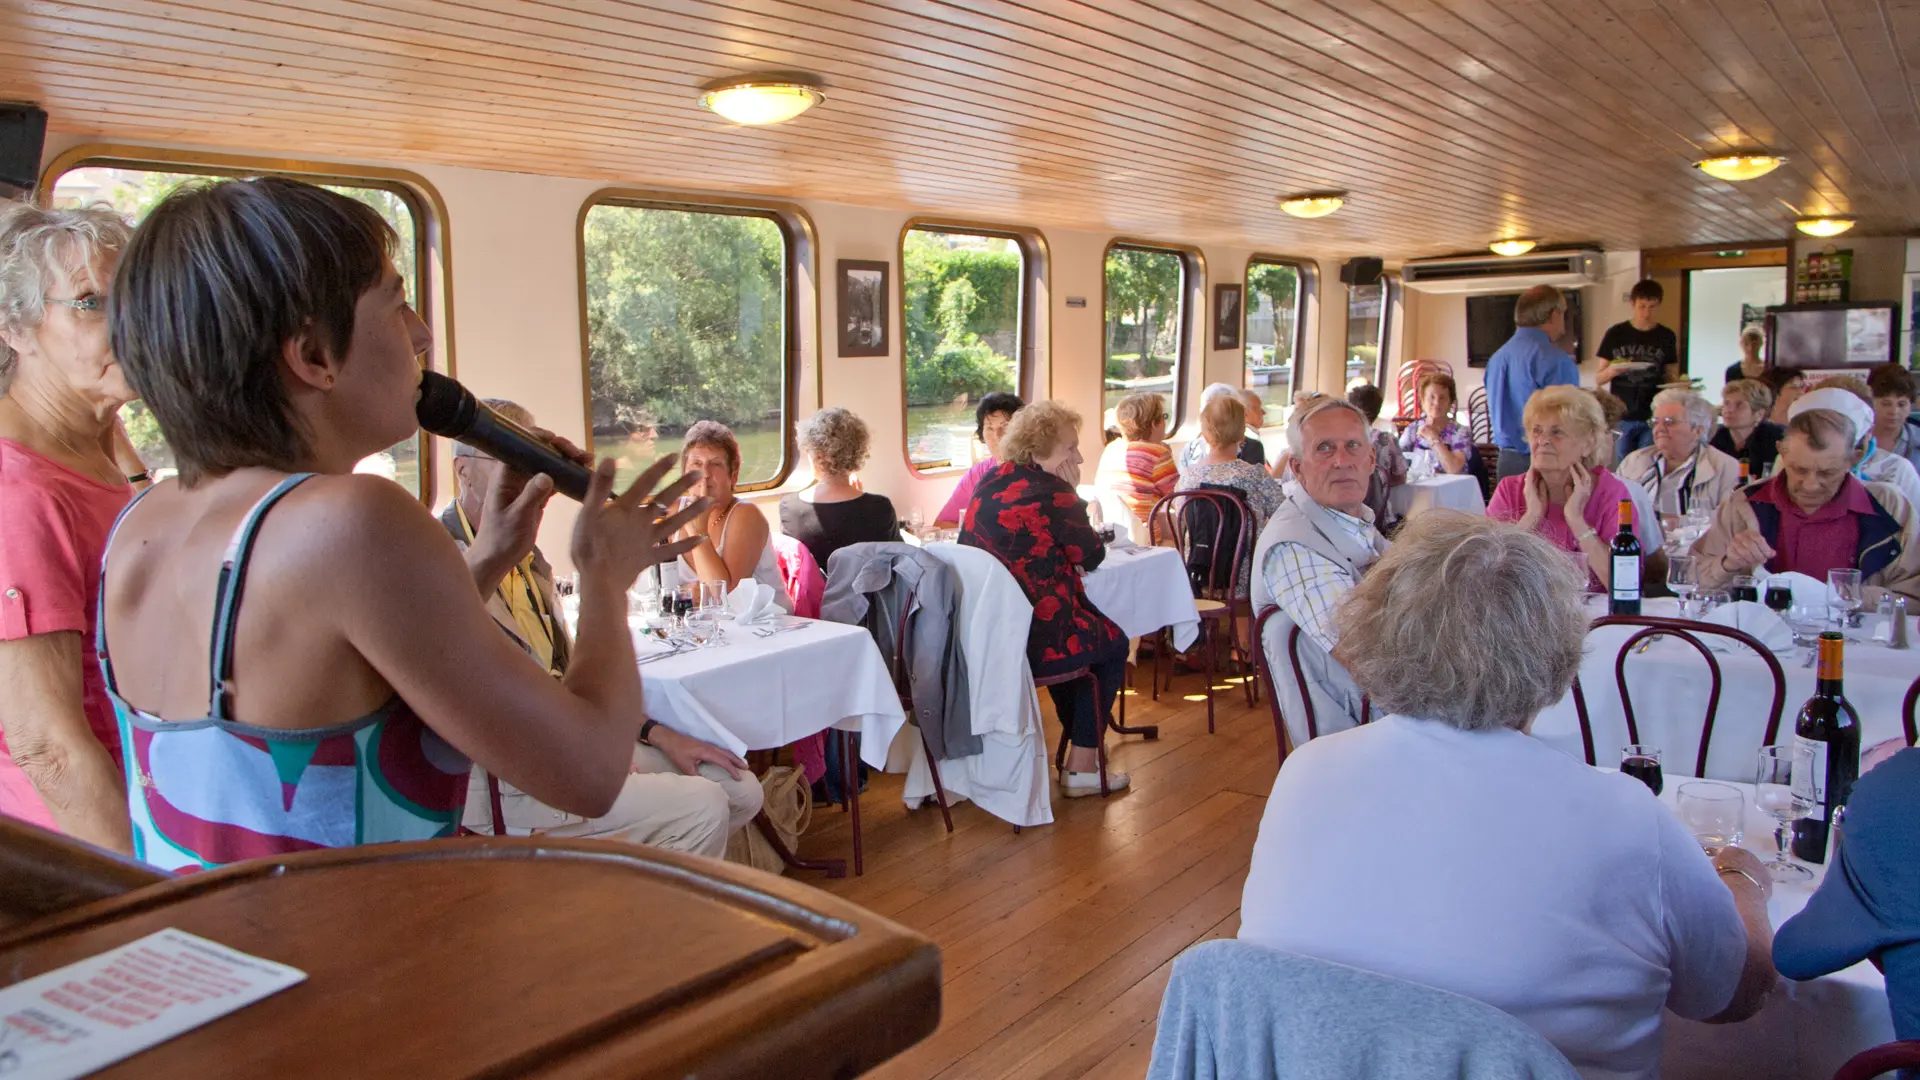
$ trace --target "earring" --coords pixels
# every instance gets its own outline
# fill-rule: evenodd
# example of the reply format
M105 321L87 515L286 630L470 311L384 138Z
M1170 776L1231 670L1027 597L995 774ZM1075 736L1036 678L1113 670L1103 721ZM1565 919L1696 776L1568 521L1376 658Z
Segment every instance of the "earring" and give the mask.
M326 380L326 385L330 388L335 385L336 377L333 373L328 373Z

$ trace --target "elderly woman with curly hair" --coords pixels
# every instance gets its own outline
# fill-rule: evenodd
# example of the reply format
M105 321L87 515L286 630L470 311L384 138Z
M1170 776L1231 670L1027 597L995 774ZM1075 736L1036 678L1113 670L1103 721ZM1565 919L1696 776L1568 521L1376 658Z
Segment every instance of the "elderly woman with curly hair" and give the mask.
M819 410L798 426L799 449L808 456L816 481L810 488L785 496L780 504L781 532L804 544L822 569L833 553L846 546L864 542L887 542L900 540L899 520L891 501L885 496L864 492L853 476L865 463L869 454L869 431L863 420L846 408L832 407Z
M0 388L8 389L0 407L0 678L0 812L123 852L132 851L115 716L95 657L94 630L101 558L113 520L147 476L116 418L119 408L136 396L110 349L105 302L115 270L131 234L125 222L106 207L49 211L24 203L0 204Z
M1337 658L1384 718L1308 742L1288 757L1267 802L1244 889L1240 938L1473 997L1508 1012L1548 1039L1586 1077L1648 1078L1659 1074L1663 1011L1713 1023L1737 1021L1758 1012L1775 980L1767 904L1772 881L1752 853L1731 845L1710 859L1673 813L1632 777L1597 770L1530 737L1536 715L1565 695L1579 669L1587 627L1572 563L1534 533L1453 511L1437 510L1413 518L1337 609Z
M1006 565L1034 608L1027 649L1032 674L1039 678L1090 668L1100 687L1097 701L1085 679L1049 687L1059 719L1069 732L1071 744L1060 786L1066 798L1101 794L1098 751L1106 723L1122 683L1129 642L1120 629L1088 601L1081 575L1098 567L1107 553L1076 490L1080 479L1079 414L1055 401L1040 401L1015 414L999 446L1000 466L981 479L965 514L960 543L986 550ZM1129 784L1126 773L1108 772L1108 791L1118 791Z

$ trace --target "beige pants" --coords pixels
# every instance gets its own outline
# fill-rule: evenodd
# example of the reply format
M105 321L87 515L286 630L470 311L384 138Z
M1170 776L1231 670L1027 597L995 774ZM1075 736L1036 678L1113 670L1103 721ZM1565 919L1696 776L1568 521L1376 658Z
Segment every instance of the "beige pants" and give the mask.
M501 782L502 804L509 834L616 840L717 857L723 856L729 835L749 822L762 808L763 790L751 772L738 780L713 764L702 764L695 776L680 774L665 755L649 745L636 744L631 774L609 813L591 820L556 810ZM463 824L482 836L493 834L492 814L483 770L473 769Z

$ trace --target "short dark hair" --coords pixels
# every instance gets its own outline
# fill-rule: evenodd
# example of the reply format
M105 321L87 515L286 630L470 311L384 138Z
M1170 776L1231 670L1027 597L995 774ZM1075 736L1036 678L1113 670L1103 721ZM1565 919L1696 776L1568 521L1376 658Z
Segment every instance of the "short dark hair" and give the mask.
M1889 396L1912 398L1916 391L1916 384L1912 373L1900 364L1890 362L1875 367L1869 373L1867 381L1871 395L1875 398Z
M1011 417L1025 407L1026 402L1016 394L1009 392L995 391L987 394L982 397L976 409L976 438L984 440L984 426L986 418L996 413L1004 413Z
M1773 367L1764 371L1758 380L1767 384L1777 397L1781 389L1791 383L1796 379L1804 377L1805 373L1803 369L1791 367Z
M680 464L684 470L687 453L697 447L720 450L725 453L731 473L737 478L741 467L742 457L737 437L728 426L717 421L703 420L695 423L684 433Z
M133 387L151 409L176 458L182 483L188 486L247 466L290 470L306 454L308 434L293 414L279 361L286 342L306 333L313 347L343 358L353 337L357 300L381 281L396 236L373 208L299 180L268 178L190 183L168 196L146 217L119 263L109 305L111 348Z
M1664 288L1658 281L1651 279L1642 279L1632 286L1629 295L1630 302L1646 299L1659 303L1664 302Z
M1346 400L1362 411L1368 423L1376 422L1384 403L1384 397L1379 388L1371 384L1364 383L1354 387L1347 392Z

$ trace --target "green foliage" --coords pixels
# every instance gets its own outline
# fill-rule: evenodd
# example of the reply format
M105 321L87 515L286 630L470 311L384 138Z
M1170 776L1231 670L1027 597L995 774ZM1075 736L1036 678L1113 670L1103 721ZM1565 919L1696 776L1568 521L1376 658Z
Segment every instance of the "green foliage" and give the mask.
M1022 264L1020 254L1011 241L989 240L985 246L957 246L944 240L945 234L915 230L908 232L904 249L904 278L906 386L908 406L935 405L977 397L996 390L1013 391L1015 366L1012 357L994 348L987 339L994 337L1017 349Z
M755 216L600 205L587 214L585 235L590 389L595 435L616 435L652 424L682 429L701 419L714 419L740 428L779 414L784 373L785 242L775 222ZM743 483L765 478L743 474Z
M1105 269L1107 326L1105 352L1108 377L1127 378L1163 374L1175 365L1179 352L1178 336L1184 277L1182 259L1174 253L1115 247L1108 253ZM1122 362L1118 373L1113 370L1123 351L1130 351L1133 359Z

